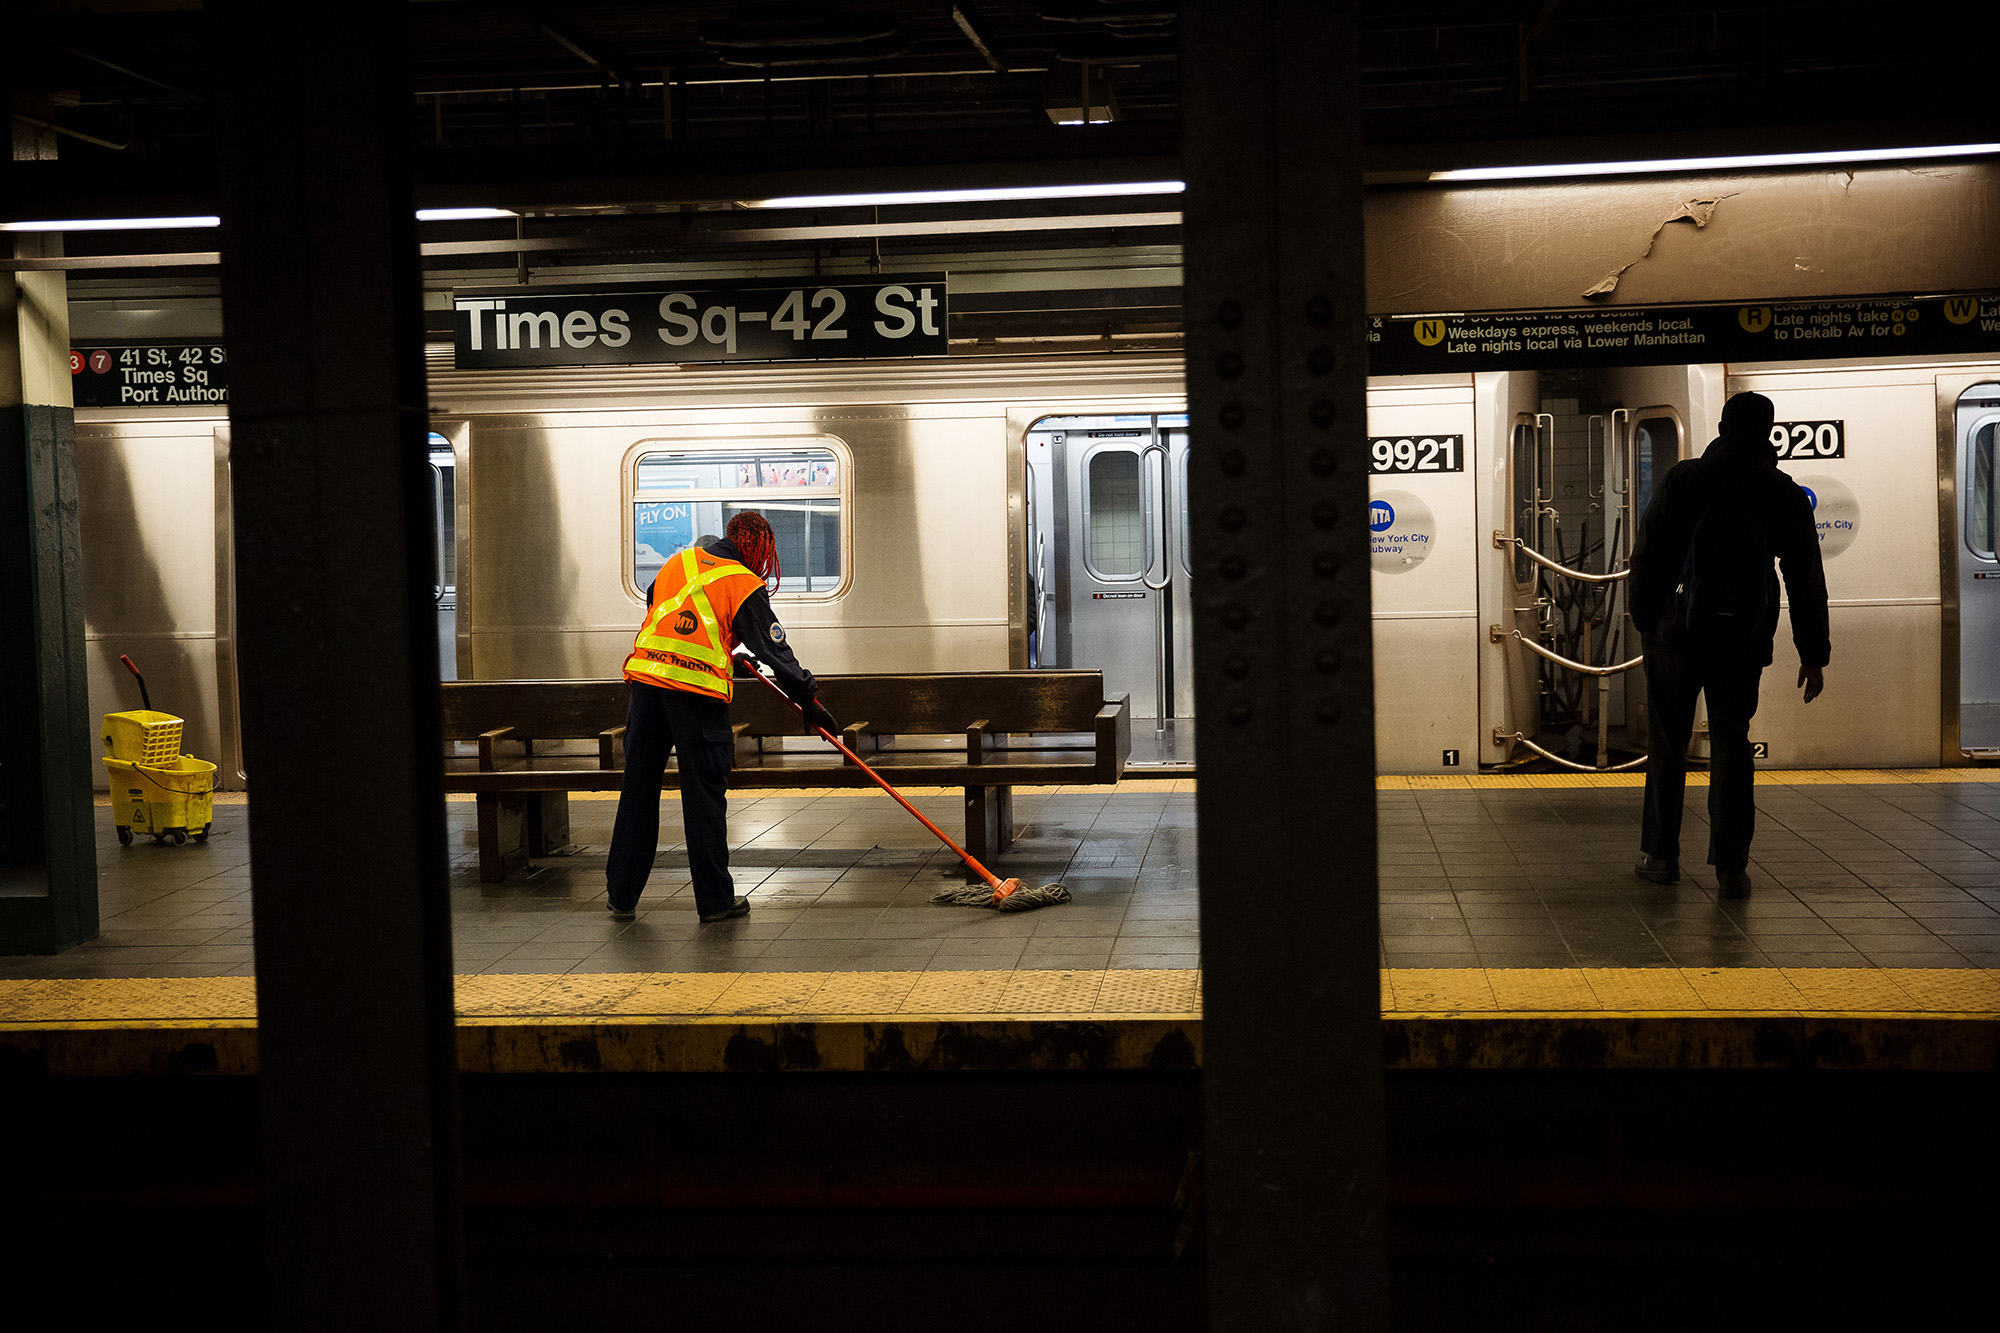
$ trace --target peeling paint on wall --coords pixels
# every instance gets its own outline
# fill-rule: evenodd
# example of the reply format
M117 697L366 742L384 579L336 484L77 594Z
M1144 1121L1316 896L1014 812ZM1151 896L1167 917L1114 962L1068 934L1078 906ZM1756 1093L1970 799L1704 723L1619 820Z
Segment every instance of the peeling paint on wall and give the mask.
M1980 163L1933 170L1894 166L1667 177L1451 186L1418 185L1371 190L1366 198L1369 310L1378 314L1813 299L1888 293L2000 289L2000 164Z
M1723 195L1716 198L1688 200L1664 219L1652 232L1645 249L1637 258L1615 269L1595 284L1585 289L1581 294L1586 300L1608 295L1615 290L1620 280L1628 270L1652 255L1661 234L1669 225L1678 222L1691 222L1698 230L1706 227L1721 199L1733 196Z

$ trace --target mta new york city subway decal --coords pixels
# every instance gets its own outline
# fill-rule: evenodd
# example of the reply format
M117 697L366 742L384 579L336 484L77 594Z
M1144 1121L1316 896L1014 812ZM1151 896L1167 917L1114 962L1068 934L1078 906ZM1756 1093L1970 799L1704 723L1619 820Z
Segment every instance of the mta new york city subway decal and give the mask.
M454 295L454 365L465 369L702 362L740 362L942 356L947 352L948 293L944 273L923 273L859 282L834 279L763 283L696 283L601 289L569 293L519 289Z

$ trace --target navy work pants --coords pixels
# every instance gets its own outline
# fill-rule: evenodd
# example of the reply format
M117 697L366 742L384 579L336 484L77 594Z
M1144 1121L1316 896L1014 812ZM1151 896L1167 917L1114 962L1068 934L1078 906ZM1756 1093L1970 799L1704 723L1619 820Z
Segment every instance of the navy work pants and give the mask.
M1679 860L1688 743L1692 733L1697 695L1706 694L1711 758L1708 803L1710 830L1708 862L1719 869L1742 870L1747 866L1755 825L1754 776L1749 727L1757 709L1762 663L1749 653L1672 643L1648 635L1643 642L1649 705L1649 745L1641 849L1653 858Z
M735 901L726 840L726 792L734 754L727 702L711 696L633 682L629 684L624 776L608 861L607 890L612 907L631 911L644 890L658 846L661 785L668 758L677 751L688 857L698 912L708 914L729 908Z

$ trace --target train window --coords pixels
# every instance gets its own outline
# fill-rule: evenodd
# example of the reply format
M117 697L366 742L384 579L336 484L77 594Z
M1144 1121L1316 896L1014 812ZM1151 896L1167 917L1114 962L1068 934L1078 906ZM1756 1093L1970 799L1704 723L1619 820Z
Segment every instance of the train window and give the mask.
M1107 447L1094 453L1088 460L1085 505L1086 559L1091 572L1102 580L1138 579L1148 560L1139 451Z
M1967 542L1973 552L1988 559L1996 558L1996 460L1996 453L2000 453L2000 423L1988 422L1973 435L1968 482Z
M643 597L666 558L691 544L719 538L735 513L755 510L769 520L777 540L781 577L776 595L782 598L835 595L843 588L846 576L846 514L850 479L844 451L823 445L729 443L718 447L639 448L632 458L629 475L632 591Z
M1677 423L1671 418L1660 417L1643 420L1635 424L1635 488L1634 511L1642 519L1650 503L1656 478L1663 475L1678 461L1679 435Z
M455 592L455 457L449 440L434 431L429 437L429 459L433 475L434 522L434 597L441 602Z
M1177 441L1180 445L1178 507L1172 513L1179 527L1180 543L1180 557L1184 573L1191 577L1192 570L1187 498L1188 494L1189 451L1187 447L1185 434L1181 433Z

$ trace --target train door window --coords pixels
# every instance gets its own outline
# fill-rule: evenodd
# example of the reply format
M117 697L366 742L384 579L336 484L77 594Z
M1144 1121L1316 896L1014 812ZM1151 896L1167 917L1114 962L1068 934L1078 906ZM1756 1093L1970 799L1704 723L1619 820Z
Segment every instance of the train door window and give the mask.
M781 577L774 595L782 599L836 597L848 586L851 465L845 446L829 439L804 445L796 442L692 444L644 441L629 454L627 471L631 593L643 601L665 559L687 546L720 538L733 515L754 510L768 519L777 541Z
M1680 441L1678 423L1671 417L1656 417L1642 420L1634 424L1635 486L1634 512L1642 519L1650 503L1656 481L1679 460Z
M434 525L434 598L442 604L455 596L455 457L450 441L442 435L434 432L429 435L429 460L433 476Z
M1537 518L1540 506L1536 490L1537 476L1538 434L1532 422L1522 422L1515 426L1512 438L1511 478L1515 536L1532 548L1539 550L1540 542ZM1514 562L1516 584L1528 584L1534 576L1534 566L1524 550L1517 546Z
M1132 449L1105 446L1095 451L1087 461L1084 514L1086 561L1092 574L1105 582L1140 578L1148 559L1140 451Z
M1996 462L2000 462L2000 422L1988 421L1973 434L1968 463L1966 533L1967 545L1973 554L1987 560L1996 560L1996 521Z
M1192 576L1191 552L1188 515L1188 485L1189 451L1183 446L1179 461L1179 482L1177 492L1178 500L1174 515L1179 527L1180 541L1180 560L1185 574Z

